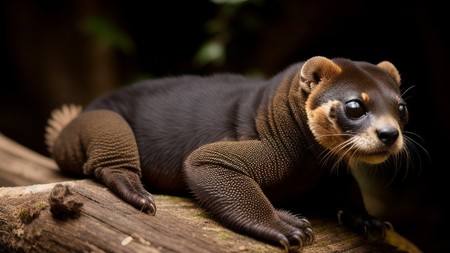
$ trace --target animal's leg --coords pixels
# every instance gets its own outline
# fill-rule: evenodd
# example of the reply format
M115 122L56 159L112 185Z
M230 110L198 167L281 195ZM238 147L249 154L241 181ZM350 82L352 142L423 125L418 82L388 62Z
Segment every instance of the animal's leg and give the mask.
M185 163L186 178L189 186L196 196L201 205L225 225L235 230L264 240L282 244L287 251L296 248L300 248L313 241L313 234L310 223L304 218L291 215L285 212L275 210L270 202L261 189L262 177L273 177L272 173L277 173L275 168L271 168L269 160L271 155L258 141L242 141L240 142L219 142L204 146L193 152L187 159Z
M340 183L334 188L342 190L334 192L337 194L336 198L340 200L338 208L338 218L339 222L350 226L356 231L365 235L367 239L374 241L383 241L386 236L386 229L390 228L390 225L382 220L371 215L367 212L359 185L352 175L341 175L336 181Z
M132 130L126 121L118 114L112 111L106 110L95 110L82 113L72 121L62 130L53 147L52 155L61 170L73 173L87 175L93 175L107 186L113 192L125 201L146 213L154 214L156 210L155 204L152 195L145 190L140 180L141 172L139 156L136 142Z

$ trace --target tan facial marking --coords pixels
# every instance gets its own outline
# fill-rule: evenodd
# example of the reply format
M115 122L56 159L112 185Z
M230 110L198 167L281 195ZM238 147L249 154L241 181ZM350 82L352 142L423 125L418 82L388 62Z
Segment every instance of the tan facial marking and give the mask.
M329 101L325 103L321 106L315 109L311 110L309 101L307 101L307 111L308 122L309 126L313 133L317 141L323 146L329 149L333 149L341 143L345 141L344 137L336 133L341 133L341 131L337 125L336 121L332 120L329 116L331 108L340 106L340 102L336 101Z
M362 98L365 103L368 103L369 101L369 97L367 93L363 92L362 91L361 96Z

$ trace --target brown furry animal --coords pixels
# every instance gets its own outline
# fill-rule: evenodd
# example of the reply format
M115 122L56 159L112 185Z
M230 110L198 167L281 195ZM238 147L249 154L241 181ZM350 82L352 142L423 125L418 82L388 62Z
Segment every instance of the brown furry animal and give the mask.
M95 176L125 201L150 215L156 213L156 205L151 194L147 191L170 194L188 194L192 192L199 204L224 225L234 230L268 242L279 243L287 250L302 247L313 242L314 236L311 225L306 218L274 207L283 204L295 202L298 210L311 208L321 212L339 213L341 221L376 238L384 238L386 229L383 221L369 215L365 209L358 186L350 173L330 173L341 166L355 171L362 166L382 163L406 150L402 132L408 120L408 112L399 90L400 76L396 68L386 60L376 65L341 58L333 59L317 56L291 66L268 80L253 79L237 75L225 74L206 77L186 76L145 81L123 88L93 102L82 113L77 107L66 107L54 113L47 129L47 143L54 159L62 170L78 174ZM313 188L323 193L312 202L306 201Z

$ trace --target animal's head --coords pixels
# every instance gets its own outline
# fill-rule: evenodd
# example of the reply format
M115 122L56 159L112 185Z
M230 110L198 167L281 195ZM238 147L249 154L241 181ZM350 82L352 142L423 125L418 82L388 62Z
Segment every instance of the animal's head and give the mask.
M351 163L379 164L387 160L390 156L398 154L404 149L405 141L403 134L403 130L408 120L408 110L400 92L400 76L394 65L386 60L375 65L365 62L358 62L345 59L330 59L319 56L310 59L303 64L300 74L300 88L307 95L306 110L309 126L316 140L329 151L328 155L332 154Z

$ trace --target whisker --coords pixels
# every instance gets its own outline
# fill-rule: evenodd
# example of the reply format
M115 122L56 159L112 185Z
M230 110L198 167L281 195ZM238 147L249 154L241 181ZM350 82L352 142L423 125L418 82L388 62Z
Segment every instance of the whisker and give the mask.
M415 148L416 146L425 153L429 160L430 159L431 161L431 158L427 149L421 144L417 141L415 140L410 136L407 135L412 135L416 138L419 138L421 142L425 142L423 138L419 135L415 133L407 131L405 131L405 135L404 136L406 141L412 142L412 144ZM417 148L417 153L419 153Z
M322 134L321 137L336 136L352 136L355 134L347 133L334 133L332 134Z
M415 138L419 138L421 140L419 141L425 142L423 138L418 134L410 131L404 131L403 130L404 134L411 135L415 136Z
M354 151L351 155L349 159L350 160L359 161L360 157L360 155L358 155L361 148L357 147L357 145L353 138L352 137L353 142L352 140L352 146L349 148L349 153L350 151L350 150L354 150Z
M405 101L409 99L410 98L412 97L404 97L407 92L416 87L415 85L412 85L408 87L408 88L401 92L401 96Z
M339 154L339 159L335 162L335 166L337 169L339 165L349 153L350 152L353 150L356 145L354 138L350 138L336 147L336 149L343 150L343 151L340 156ZM354 154L355 156L355 152L353 152L350 157L349 159L351 159ZM347 165L347 169L348 171L348 167Z
M387 187L394 183L396 178L398 178L399 170L399 164L403 163L400 161L403 159L400 159L399 154L395 154L397 155L392 156L386 163L392 164L393 172L393 174L392 174L384 185L386 187ZM387 177L386 176L386 170L380 170L384 172L383 174L383 178ZM384 179L383 181L385 181Z
M404 135L405 141L405 149L409 150L408 151L409 159L413 165L415 164L412 161L413 157L419 160L419 169L421 168L422 162L421 156L420 153L422 151L430 161L431 159L429 153L425 147L412 138L408 136ZM411 151L414 152L415 156L412 156ZM416 166L411 166L414 168Z
M403 136L405 142L402 151L390 157L386 163L389 163L393 165L393 172L392 176L388 181L386 186L391 185L399 176L401 181L405 181L411 170L415 170L419 167L419 173L422 165L422 161L420 153L423 151L430 160L429 154L426 148L412 137L418 138L422 141L424 140L418 134L411 132L405 131ZM418 159L418 167L414 159ZM403 171L402 176L400 177L400 172ZM407 136L411 134L413 136Z
M333 172L338 170L336 169L340 166L339 165L343 158L339 153L340 152L338 151L343 149L342 146L345 145L346 141L342 143L341 143L337 146L332 148L332 149L325 150L323 154L320 155L322 156L321 161L320 159L322 165L325 165L331 163L329 162L333 162L333 164L331 166L331 171Z

